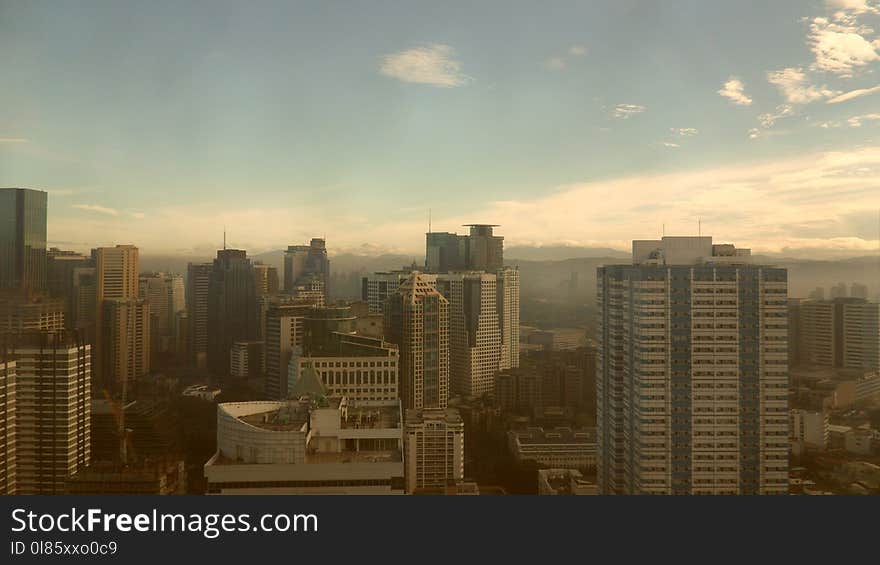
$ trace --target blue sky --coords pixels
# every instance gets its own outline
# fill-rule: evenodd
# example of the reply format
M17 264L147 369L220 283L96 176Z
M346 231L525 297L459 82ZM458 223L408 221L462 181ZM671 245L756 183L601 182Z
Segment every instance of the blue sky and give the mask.
M209 251L219 244L224 223L234 244L258 251L326 234L332 249L418 251L422 246L428 207L433 210L434 228L452 231L469 221L500 223L509 243L599 245L626 248L629 239L655 236L664 223L669 234L694 231L698 217L713 235L761 250L812 249L844 253L876 252L880 178L880 81L880 3L873 0L741 2L680 1L550 2L31 2L0 0L0 185L41 188L50 191L50 240L69 248L131 241L149 252Z

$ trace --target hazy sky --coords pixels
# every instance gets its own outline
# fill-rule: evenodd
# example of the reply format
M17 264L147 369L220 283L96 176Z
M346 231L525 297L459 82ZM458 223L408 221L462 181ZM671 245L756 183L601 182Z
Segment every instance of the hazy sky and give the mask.
M655 1L302 2L112 1L53 2L0 0L0 185L40 188L50 192L49 238L54 244L79 249L98 244L135 243L148 252L210 252L221 243L224 224L231 244L259 251L326 235L330 249L422 250L429 206L436 230L456 230L468 222L498 223L509 244L572 244L628 248L629 240L667 234L695 233L701 217L704 232L763 252L807 247L876 254L880 193L880 4L877 0Z

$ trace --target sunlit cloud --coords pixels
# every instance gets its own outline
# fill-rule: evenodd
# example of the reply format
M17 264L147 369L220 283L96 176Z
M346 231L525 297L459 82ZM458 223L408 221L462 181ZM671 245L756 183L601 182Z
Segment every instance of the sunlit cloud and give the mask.
M380 70L382 74L405 82L427 84L442 87L453 87L460 86L468 82L469 78L461 72L461 63L453 58L454 52L451 46L440 44L432 44L387 55L383 58Z
M878 52L879 43L865 38L874 30L855 22L853 18L843 14L833 21L825 17L814 17L810 23L808 42L815 58L813 65L815 69L836 74L842 77L851 77L870 63L880 60Z
M753 100L745 94L745 87L743 82L738 78L731 76L724 84L721 89L716 92L726 98L735 104L747 106L752 104Z
M634 115L642 113L646 110L646 106L631 104L619 104L615 106L612 114L614 118L626 119Z
M113 216L118 216L119 212L115 209L99 205L89 204L74 204L70 207L77 209L85 211L93 212Z
M866 96L880 92L880 85L874 87L858 89L840 94L826 101L826 104L835 104L861 97Z
M824 86L816 86L808 83L806 75L801 68L790 67L782 70L767 72L767 81L776 86L783 95L788 103L795 104L806 104L818 100L837 96L840 91L834 91Z

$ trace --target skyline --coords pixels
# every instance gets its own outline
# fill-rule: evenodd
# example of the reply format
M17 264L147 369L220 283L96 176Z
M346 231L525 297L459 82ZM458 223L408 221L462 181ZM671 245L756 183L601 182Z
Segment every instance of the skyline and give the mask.
M880 184L880 145L877 141L880 55L880 7L876 1L777 2L759 12L745 6L684 2L676 10L632 1L605 7L558 3L552 11L520 3L415 7L405 4L293 6L264 2L245 11L232 4L123 6L98 3L75 7L46 3L0 4L0 56L11 84L0 95L0 184L49 191L49 245L78 249L130 242L151 253L213 255L226 226L232 246L259 253L325 234L333 252L419 252L431 208L434 230L455 231L468 222L501 223L507 245L575 245L628 250L629 239L669 234L711 233L762 253L814 249L842 255L873 255L880 247L877 188Z

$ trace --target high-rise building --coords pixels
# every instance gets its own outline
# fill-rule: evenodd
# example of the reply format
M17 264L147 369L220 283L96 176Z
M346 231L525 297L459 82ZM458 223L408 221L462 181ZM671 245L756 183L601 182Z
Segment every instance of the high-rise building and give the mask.
M63 330L65 323L64 312L65 308L63 299L58 299L36 294L24 294L14 293L6 296L0 296L0 337L8 335L15 335L34 331L55 332Z
M102 347L100 356L96 356L96 362L101 368L102 379L100 386L116 392L121 391L124 384L131 388L142 377L150 372L151 362L151 319L149 302L143 299L109 299L103 301L103 309L101 323L102 333L99 337Z
M230 352L234 341L251 340L258 336L257 323L257 304L252 265L244 250L225 249L217 251L217 257L213 263L208 291L207 327L208 365L212 372L220 376L229 375Z
M411 494L424 490L442 488L459 483L464 480L464 423L458 411L454 409L407 409L405 421L405 469L406 491Z
M65 492L65 483L69 476L88 466L90 458L91 348L75 335L49 334L40 332L19 337L7 350L16 361L16 404L15 411L16 433L16 490L18 494L61 494Z
M729 245L712 245L712 237L665 237L661 240L633 241L633 264L598 267L597 274L597 302L599 307L597 368L598 478L601 492L608 494L788 494L788 451L787 270L749 264L749 251Z
M76 285L76 275L81 269L94 267L94 263L91 258L72 251L65 251L55 248L51 248L48 253L47 260L47 288L51 296L65 301L65 325L68 330L76 329L76 311L78 299L78 289Z
M189 333L188 337L190 358L197 368L207 368L208 336L208 294L213 266L211 263L189 263L188 268L186 285L186 301L188 312Z
M448 340L449 338L450 377L452 392L467 397L478 397L494 391L494 376L501 368L501 326L498 314L498 297L496 275L479 272L464 272L440 275L437 280L437 290L448 300L449 320Z
M469 270L495 272L503 268L503 236L493 235L493 228L498 225L480 224L469 224L469 234L460 236L454 233L444 232L430 232L426 234L426 271L433 273L442 273L460 270Z
M0 351L0 495L7 495L16 494L16 466L17 462L16 445L16 364L11 355Z
M362 300L368 304L369 312L375 314L382 314L388 297L396 292L401 282L409 278L413 270L396 270L387 272L376 272L362 278L362 289L361 296ZM436 275L423 274L423 277L430 280L436 280Z
M517 268L504 267L498 271L496 289L498 293L496 307L498 315L501 334L501 357L499 366L501 370L519 367L520 321L520 293L519 272Z
M330 279L330 264L327 252L325 240L321 238L313 238L309 245L290 245L284 255L284 263L283 284L285 293L293 293L296 287L304 277L311 275L317 276L322 282L324 286L325 297L329 299Z
M307 315L315 306L307 304L289 304L279 303L270 306L266 315L265 360L266 375L265 392L271 399L284 400L288 398L288 381L289 363L295 351L301 351L304 334L304 321Z
M836 298L831 300L804 300L799 303L799 340L798 347L801 357L807 364L820 366L872 371L880 371L880 304L871 302L858 298Z
M387 340L399 347L400 394L405 409L437 408L445 410L449 394L450 348L449 332L450 322L449 302L437 289L433 282L419 272L413 272L387 300L384 325Z
M47 192L22 188L0 188L0 289L14 289L28 291L40 291L45 289L47 284L46 266L47 220Z
M230 353L230 376L241 379L257 379L263 374L264 344L262 341L239 341L234 342Z
M186 308L184 278L180 275L161 273L154 273L140 276L139 283L140 287L139 294L141 298L149 301L151 318L155 326L151 325L151 329L157 341L151 344L154 351L160 353L167 353L174 352L174 328L176 316Z
M115 375L106 371L115 371L121 366L128 366L128 360L118 360L119 365L110 361L117 358L119 353L106 350L111 345L105 341L109 339L125 341L126 337L112 333L119 330L119 326L107 329L103 326L107 318L104 301L129 301L138 299L139 249L132 245L117 245L113 247L97 248L94 252L96 268L95 321L95 345L93 353L95 357L95 380L103 387L111 388L122 382L121 375ZM123 371L123 375L128 375L129 371Z
M279 279L277 270L275 267L256 262L252 265L254 276L255 291L258 296L270 296L278 294L279 290Z

